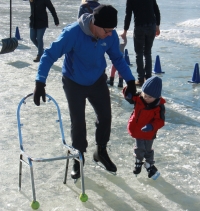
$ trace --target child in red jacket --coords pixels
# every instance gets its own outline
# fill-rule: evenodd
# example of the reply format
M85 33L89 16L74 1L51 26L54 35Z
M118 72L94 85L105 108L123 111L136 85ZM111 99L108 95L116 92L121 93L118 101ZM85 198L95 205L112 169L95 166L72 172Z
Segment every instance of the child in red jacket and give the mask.
M160 174L157 169L154 165L155 161L154 160L154 151L152 148L152 146L158 130L159 129L164 126L165 116L165 108L164 103L166 102L164 98L161 97L162 84L162 80L157 76L153 76L145 81L142 87L142 92L135 96L131 97L125 96L128 102L134 105L134 110L128 122L128 126L127 128L129 133L136 141L136 145L134 150L136 157L135 168L132 172L137 176L141 171L143 163L148 173L148 177L155 180ZM145 164L144 164L143 159L145 159Z

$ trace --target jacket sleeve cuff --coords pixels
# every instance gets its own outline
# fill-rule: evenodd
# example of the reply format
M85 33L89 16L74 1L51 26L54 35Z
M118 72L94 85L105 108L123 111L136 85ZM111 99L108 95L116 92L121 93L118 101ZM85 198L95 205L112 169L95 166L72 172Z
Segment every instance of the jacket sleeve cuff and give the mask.
M39 82L46 83L46 77L42 76L38 74L37 73L35 80Z

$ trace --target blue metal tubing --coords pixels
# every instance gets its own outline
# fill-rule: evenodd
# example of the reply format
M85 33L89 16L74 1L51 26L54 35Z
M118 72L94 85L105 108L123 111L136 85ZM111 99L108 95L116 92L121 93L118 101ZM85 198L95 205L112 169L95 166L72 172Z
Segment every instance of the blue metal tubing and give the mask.
M23 125L20 120L20 109L22 104L26 104L25 100L33 95L33 93L32 93L30 94L29 94L21 100L18 106L17 111L17 119L18 131L18 135L20 146L21 153L20 154L19 175L19 190L21 190L22 169L22 162L26 164L26 165L30 167L31 184L32 188L33 200L36 201L36 197L34 180L33 167L32 162L47 162L66 159L66 163L64 181L63 183L66 184L67 175L68 169L69 159L77 159L80 163L81 180L82 194L85 194L84 178L83 169L83 159L81 153L73 147L66 144L62 122L60 109L56 101L50 95L46 94L46 97L53 101L57 109L57 112L58 118L57 122L59 122L60 130L62 138L62 142L63 144L67 149L67 156L63 156L50 158L34 158L26 154L24 150L23 145L22 135L21 128ZM27 162L23 159L23 155L27 158Z

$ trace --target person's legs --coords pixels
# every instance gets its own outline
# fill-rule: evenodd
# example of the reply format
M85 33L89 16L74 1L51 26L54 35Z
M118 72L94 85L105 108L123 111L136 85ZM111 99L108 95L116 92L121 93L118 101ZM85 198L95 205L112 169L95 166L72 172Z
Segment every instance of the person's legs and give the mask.
M115 76L116 68L115 69L114 65L112 65L111 70L111 75L109 76L114 77Z
M88 145L88 143L86 139L86 132L85 111L85 107L87 95L87 87L79 85L67 78L62 78L63 83L63 87L68 103L69 110L71 121L71 133L72 145L73 147L81 152L83 160L83 165L85 161L84 156L84 152L86 152L86 149ZM75 158L74 161L71 174L72 179L76 179L80 178L80 163Z
M134 174L136 175L140 173L142 168L143 162L144 164L143 160L145 152L145 147L144 140L138 139L136 139L136 144L134 150L135 155L136 159L135 163L135 167L133 171Z
M145 167L148 173L148 177L154 179L154 180L158 178L157 177L161 174L157 171L159 170L154 166L155 161L154 160L154 150L152 149L153 141L155 140L147 140L149 141L145 141L145 149L146 149L144 157L145 157Z
M110 95L109 90L106 84L105 80L103 76L101 76L101 78L91 87L89 91L89 95L88 99L95 111L97 117L96 124L96 143L99 145L106 145L109 140L110 136L111 126L111 108Z
M138 160L143 161L143 160L145 153L145 141L141 139L136 139L136 141L134 151L135 155Z
M144 82L145 73L144 71L143 54L144 44L145 40L145 36L144 31L142 26L139 26L134 28L134 47L136 55L136 63L137 67L138 79L140 82Z
M87 95L87 87L79 85L67 78L62 78L63 84L63 89L64 89L68 104L70 114L71 122L71 132L72 146L77 149L81 152L86 152L86 149L88 145L88 143L86 139L86 130L85 111L85 107Z
M123 88L123 79L121 75L120 75L118 71L119 80L118 85L118 87Z
M43 47L44 43L43 42L43 38L46 28L38 29L36 29L30 28L30 38L31 40L37 48L38 50L37 57L32 61L37 62L39 62L42 55L44 51Z
M116 69L113 64L111 68L111 73L110 77L107 81L107 84L111 85L112 86L113 86L115 73L116 71Z
M37 29L37 36L38 50L38 56L40 56L41 57L44 51L44 46L43 37L46 30L46 28L40 28L42 29Z
M144 155L145 161L149 163L149 164L153 164L155 163L154 160L154 150L152 149L153 141L155 140L147 140L149 141L144 141L145 149L145 153Z
M153 26L147 26L145 30L145 44L144 49L145 65L145 78L147 79L151 77L152 75L152 58L151 51L153 44L153 42L155 38L156 29L156 25L151 25Z
M114 83L114 80L116 69L113 64L111 68L111 73L110 77L107 81L107 84L111 85L112 87ZM118 87L121 87L122 89L123 85L123 80L122 76L118 73L119 77Z
M110 159L107 153L106 147L110 137L111 127L111 106L109 89L108 88L105 81L105 77L102 75L99 80L95 83L89 91L89 95L88 99L95 111L97 119L96 122L96 143L97 145L96 150L93 155L94 160L97 162L101 162L105 167L108 171L116 172L117 170L116 166L115 165Z
M123 79L119 74L119 78L118 87L123 88Z
M32 28L30 28L30 38L34 45L38 48L37 35L37 30Z

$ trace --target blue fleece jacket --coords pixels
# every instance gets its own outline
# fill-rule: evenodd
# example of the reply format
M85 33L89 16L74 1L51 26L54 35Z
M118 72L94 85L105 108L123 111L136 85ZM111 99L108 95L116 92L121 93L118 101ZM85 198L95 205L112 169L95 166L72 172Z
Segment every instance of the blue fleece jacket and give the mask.
M104 72L106 67L106 62L104 54L107 53L110 59L125 81L135 80L128 65L127 65L119 48L119 41L118 36L115 30L113 30L112 35L105 38L96 40L89 29L89 25L92 18L92 14L84 14L78 21L71 24L65 27L62 32L60 36L51 44L50 48L46 49L40 61L36 78L36 81L39 81L45 83L50 69L54 62L59 58L64 55L64 60L62 70L64 76L81 85L88 86L94 84Z

